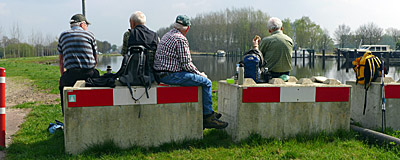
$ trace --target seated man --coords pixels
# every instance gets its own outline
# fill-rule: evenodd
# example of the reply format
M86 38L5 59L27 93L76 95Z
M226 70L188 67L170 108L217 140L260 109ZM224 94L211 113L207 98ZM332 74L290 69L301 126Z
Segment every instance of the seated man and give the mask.
M192 62L188 41L185 36L188 32L190 27L190 21L188 17L184 15L178 15L174 24L174 28L164 35L158 45L154 61L154 67L160 79L160 81L166 84L188 86L202 86L203 117L203 128L214 128L221 129L227 127L229 123L219 120L220 114L215 113L212 108L212 98L211 91L212 83L203 72L199 72L195 65Z
M146 21L146 17L141 11L137 11L131 15L129 19L131 29L127 29L129 30L124 33L123 39L123 43L121 53L123 55L127 54L129 47L133 45L142 45L146 48L150 50L156 50L159 39L158 34L153 31L149 30L145 25Z
M253 39L253 48L258 49L259 43L260 45L259 50L262 52L267 63L266 66L269 70L273 78L277 78L283 75L289 75L289 73L292 69L291 63L292 59L291 57L293 46L293 42L291 38L286 35L282 33L282 23L280 19L274 17L270 18L267 24L267 27L271 36L266 37L261 40L261 44L259 39Z

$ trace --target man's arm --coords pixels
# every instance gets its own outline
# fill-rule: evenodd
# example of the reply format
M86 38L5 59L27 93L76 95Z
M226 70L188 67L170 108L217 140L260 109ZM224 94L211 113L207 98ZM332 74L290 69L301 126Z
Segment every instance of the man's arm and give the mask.
M127 54L128 50L128 40L130 35L130 31L126 31L123 36L123 42L121 52L122 56L123 55Z
M61 76L63 75L64 71L64 58L63 54L59 54L59 68Z
M197 74L202 75L198 70L196 66L192 63L192 61L190 53L189 46L187 40L181 39L182 40L178 40L176 44L176 49L178 53L179 58L181 63L181 68L182 66L183 70Z

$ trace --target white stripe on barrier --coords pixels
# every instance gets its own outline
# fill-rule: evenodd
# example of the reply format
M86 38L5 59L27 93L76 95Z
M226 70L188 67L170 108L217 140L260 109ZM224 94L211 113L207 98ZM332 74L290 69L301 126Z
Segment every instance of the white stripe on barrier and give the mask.
M281 87L280 98L280 102L315 102L316 91L316 87Z
M132 98L128 88L126 87L122 87L124 88L114 88L113 91L113 97L114 105L124 105L143 104L157 104L156 89L155 87L148 89L149 98L148 99L145 92L145 88L132 88L133 94L134 94L134 98L138 98L139 100L135 102Z
M5 79L6 81L5 77L0 77L0 83L5 83Z
M0 108L0 114L6 114L6 109L4 108Z

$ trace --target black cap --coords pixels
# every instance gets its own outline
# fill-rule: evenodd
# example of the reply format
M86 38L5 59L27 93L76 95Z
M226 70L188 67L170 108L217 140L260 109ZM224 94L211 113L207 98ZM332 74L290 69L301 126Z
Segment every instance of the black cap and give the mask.
M72 16L70 22L70 24L84 21L87 22L85 23L89 25L90 24L87 20L84 15L80 14L76 14Z

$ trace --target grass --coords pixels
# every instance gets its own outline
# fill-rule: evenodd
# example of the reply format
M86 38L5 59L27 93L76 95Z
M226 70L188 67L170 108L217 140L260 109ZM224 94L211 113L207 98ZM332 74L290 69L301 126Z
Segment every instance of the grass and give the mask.
M380 145L361 138L357 133L350 131L338 131L335 133L318 133L311 135L299 135L295 137L282 139L267 139L263 138L258 135L252 135L247 139L237 143L233 142L228 134L222 131L213 129L204 131L204 138L200 140L194 140L165 144L159 147L148 148L134 147L126 149L121 149L117 147L111 142L107 142L102 145L93 146L85 152L75 156L64 153L64 136L62 131L58 131L54 134L50 134L47 130L49 123L54 123L55 119L63 121L60 105L46 105L38 104L33 102L15 106L15 108L32 108L21 128L13 138L13 143L6 149L7 153L7 159L399 159L400 155L397 147L389 147L385 145ZM19 76L33 80L35 86L46 92L58 94L58 81L59 75L57 66L50 66L45 63L38 63L50 58L47 57L43 58L31 58L0 60L0 66L5 67L7 76ZM214 109L217 110L217 93L213 93ZM217 82L213 82L213 90L217 90L218 86Z

